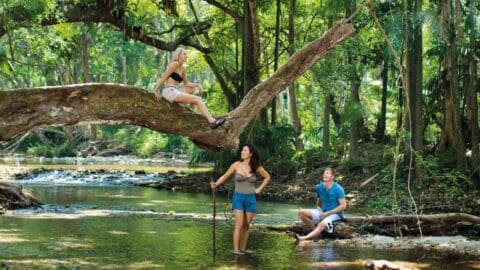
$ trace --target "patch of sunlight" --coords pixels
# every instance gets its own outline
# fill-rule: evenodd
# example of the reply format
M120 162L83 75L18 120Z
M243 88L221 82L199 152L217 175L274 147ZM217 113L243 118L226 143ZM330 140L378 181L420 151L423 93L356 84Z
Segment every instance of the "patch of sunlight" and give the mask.
M114 194L116 195L105 195L101 197L112 198L121 198L130 199L134 199L143 198L140 196L124 195L118 194Z
M77 238L62 237L57 243L58 245L59 246L54 249L57 250L62 250L65 248L92 248L93 246L89 244L84 243L85 241L86 240L75 239Z
M184 213L176 213L175 211L171 210L167 212L142 211L124 210L93 209L92 209L87 210L79 210L72 213L39 212L31 211L20 211L18 212L14 211L4 214L6 216L29 219L77 219L89 217L103 217L122 216L122 217L131 215L140 216L144 216L172 218L191 218L208 219L212 217L210 214ZM225 218L219 215L217 218L218 220L225 219Z
M4 215L6 216L33 219L76 219L86 217L105 217L111 215L119 211L103 210L81 210L73 213L44 213L24 212L26 211L16 213L12 211Z
M74 266L72 265L79 266L89 266L91 267L96 265L93 263L79 259L76 258L71 260L48 259L41 259L35 260L35 259L13 260L3 260L3 263L9 264L29 266L24 268L27 269L34 267L39 268L51 269L53 265L60 266L69 266L67 265ZM17 267L12 267L15 268Z
M0 233L3 232L18 232L22 230L17 229L0 229Z
M236 265L237 266L222 266L216 267L213 269L224 270L245 270L243 269L247 270L247 269L249 270L253 268L249 267L244 267Z
M145 261L143 262L139 262L133 263L129 265L129 268L134 269L145 269L143 268L149 269L164 268L165 266L166 265L162 265L156 264L150 261Z
M314 262L307 264L310 266L316 268L331 268L329 269L340 268L359 266L361 267L369 260L356 260L354 261L342 261L320 262ZM403 261L388 261L395 265L399 266L401 270L419 270L431 267L431 265L427 263L419 263Z
M127 235L128 233L129 232L120 231L112 230L114 231L109 231L110 234L117 235Z
M198 202L194 202L178 201L172 201L156 200L152 200L149 202L160 204L158 203L162 204L167 203L172 204L176 204L191 205L198 204Z
M4 233L0 232L0 243L13 243L24 242L29 241L29 240L19 237L19 235L14 233Z
M471 267L471 269L480 269L480 262L478 261L468 261L467 264L467 266Z
M147 231L144 233L151 234L155 234L158 232L154 231Z
M154 206L158 204L148 203L139 203L139 205L144 206Z
M157 204L170 203L170 201L160 200L151 200L150 202Z

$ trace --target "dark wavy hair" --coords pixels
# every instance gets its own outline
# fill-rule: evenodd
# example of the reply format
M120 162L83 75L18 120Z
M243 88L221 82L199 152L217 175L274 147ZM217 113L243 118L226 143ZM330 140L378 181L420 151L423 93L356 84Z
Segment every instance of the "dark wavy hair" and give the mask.
M241 149L245 148L243 147L248 147L252 155L250 159L249 165L251 169L251 173L256 173L256 171L261 165L261 160L257 150L256 149L253 145L249 144L244 144Z

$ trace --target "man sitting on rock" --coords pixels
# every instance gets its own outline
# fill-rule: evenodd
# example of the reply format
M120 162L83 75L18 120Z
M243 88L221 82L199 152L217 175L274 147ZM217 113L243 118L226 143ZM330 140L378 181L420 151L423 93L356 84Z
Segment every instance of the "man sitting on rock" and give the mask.
M343 212L346 208L346 204L345 193L343 187L335 181L336 173L335 169L331 168L326 168L323 175L323 183L318 184L316 187L317 199L317 209L303 209L299 211L298 215L302 222L312 230L309 234L305 236L295 235L297 242L307 240L317 240L321 237L321 233L325 230L329 233L333 233L333 222L338 221L343 219Z

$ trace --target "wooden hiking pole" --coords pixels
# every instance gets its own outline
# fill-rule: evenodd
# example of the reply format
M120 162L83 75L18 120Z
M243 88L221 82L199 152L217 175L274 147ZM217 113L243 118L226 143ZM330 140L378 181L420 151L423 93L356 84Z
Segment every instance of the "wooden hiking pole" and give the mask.
M216 188L213 188L212 191L213 209L213 217L212 221L213 225L212 237L213 245L213 259L215 262L216 252L216 231L215 233L216 227L216 195Z

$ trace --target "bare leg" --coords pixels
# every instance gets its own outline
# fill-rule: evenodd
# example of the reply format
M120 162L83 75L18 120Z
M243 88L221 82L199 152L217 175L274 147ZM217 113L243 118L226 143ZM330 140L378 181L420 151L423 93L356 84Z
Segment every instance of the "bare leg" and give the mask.
M251 222L253 219L254 213L250 212L246 212L244 218L244 223L242 229L240 240L240 250L243 252L245 252L248 240L249 234L249 230Z
M303 209L298 212L298 216L303 223L311 230L315 230L315 226L313 222L313 218L310 210L306 209Z
M321 236L321 232L325 230L326 226L327 226L326 223L320 222L315 229L307 235L302 237L303 236L296 236L299 242L300 241L315 239L317 239Z
M198 106L202 115L206 118L209 123L213 123L215 120L212 116L203 102L200 97L190 94L184 93L180 93L178 97L175 100L175 102L192 104Z
M236 253L240 253L239 242L240 244L241 233L244 222L244 215L243 211L239 210L234 210L235 221L235 225L233 233L233 252Z
M183 92L190 94L193 94L196 88L194 87L187 86L183 88Z

